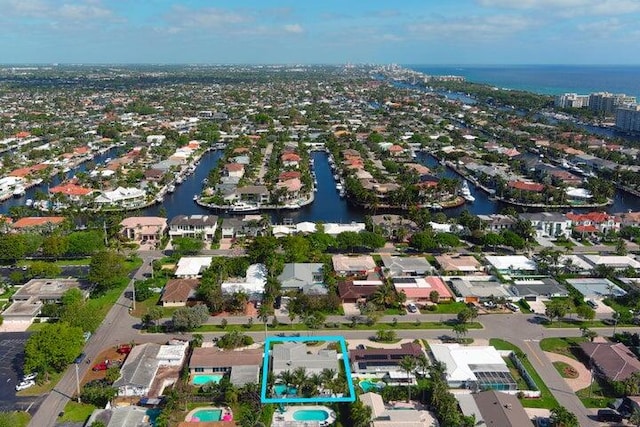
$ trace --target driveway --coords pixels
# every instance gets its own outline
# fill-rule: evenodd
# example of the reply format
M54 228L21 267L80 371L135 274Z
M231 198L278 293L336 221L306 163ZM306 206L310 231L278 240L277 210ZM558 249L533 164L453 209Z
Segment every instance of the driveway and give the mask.
M354 316L358 316L362 315L356 303L343 303L342 306L343 306L344 314L345 317Z
M586 368L584 364L567 356L545 351L544 353L551 362L563 362L574 368L578 373L578 378L563 378L574 392L588 387L591 383L591 372Z

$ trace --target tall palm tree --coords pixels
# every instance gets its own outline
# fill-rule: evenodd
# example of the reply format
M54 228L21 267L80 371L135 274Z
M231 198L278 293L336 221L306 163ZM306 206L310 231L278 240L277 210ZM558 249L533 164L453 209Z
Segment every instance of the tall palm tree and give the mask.
M415 371L417 365L415 357L406 356L400 361L399 365L407 375L407 391L408 393L407 402L411 401L411 387L410 376L413 371Z
M303 367L297 367L293 372L293 374L294 384L299 387L307 380L306 371L307 370Z

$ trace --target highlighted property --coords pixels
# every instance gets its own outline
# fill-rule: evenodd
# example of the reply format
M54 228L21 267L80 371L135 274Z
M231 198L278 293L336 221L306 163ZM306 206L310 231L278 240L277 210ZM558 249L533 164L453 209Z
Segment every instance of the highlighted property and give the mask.
M349 363L347 347L344 337L338 336L315 336L313 337L268 337L265 343L261 387L261 402L281 404L305 403L354 402L356 396ZM325 343L336 343L330 348L324 348Z

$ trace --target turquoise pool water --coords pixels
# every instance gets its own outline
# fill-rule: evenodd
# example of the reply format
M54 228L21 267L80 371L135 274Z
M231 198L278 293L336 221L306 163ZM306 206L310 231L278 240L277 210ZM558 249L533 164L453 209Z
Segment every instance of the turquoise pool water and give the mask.
M378 390L384 387L386 384L382 382L374 382L367 380L363 380L359 382L360 389L361 388L364 392L368 392L374 390Z
M195 412L192 416L192 421L194 417L199 421L203 422L207 422L220 421L222 417L222 409L206 409L204 410L199 410Z
M278 385L274 385L274 391L277 396L281 396L286 395L291 396L295 396L297 392L297 390L295 387L291 387L287 388L288 387L284 384L276 384Z
M219 383L223 377L223 375L215 374L198 374L200 375L195 375L193 378L193 384L196 385L202 385L210 382Z
M324 410L298 410L293 413L293 417L295 421L326 421L329 417L329 413Z

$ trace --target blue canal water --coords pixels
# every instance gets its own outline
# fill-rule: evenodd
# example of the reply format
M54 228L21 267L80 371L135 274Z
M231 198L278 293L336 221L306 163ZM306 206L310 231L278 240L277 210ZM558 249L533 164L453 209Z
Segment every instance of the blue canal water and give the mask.
M315 194L315 201L310 205L296 211L283 210L268 212L273 223L282 223L286 217L295 222L309 221L336 222L346 223L363 220L367 212L348 203L346 198L340 198L336 190L332 172L329 165L327 153L317 151L311 153L318 182L318 190ZM203 179L207 177L210 170L215 167L222 156L223 152L218 150L205 153L195 172L184 180L183 184L176 186L176 191L166 196L163 203L154 205L131 215L159 215L161 206L165 209L169 219L177 215L208 214L217 214L199 206L193 200L193 196L200 193ZM489 214L499 212L505 205L490 199L487 194L470 184L470 190L475 199L474 203L467 203L461 207L442 211L448 216L457 217L465 208L474 214ZM640 198L617 190L614 200L614 204L605 209L609 212L625 212L629 210L640 211ZM23 205L27 198L34 198L37 187L46 192L46 183L28 190L26 195L19 199L10 199L0 205L0 212L6 213L11 206ZM416 160L422 164L433 169L440 165L435 158L427 153L419 152ZM115 148L95 159L96 163L103 163L108 156L115 158L119 153ZM441 176L462 179L458 174L449 168L442 168ZM50 185L57 185L61 180L57 176ZM77 170L85 170L86 164L81 164ZM73 171L67 175L73 175Z

